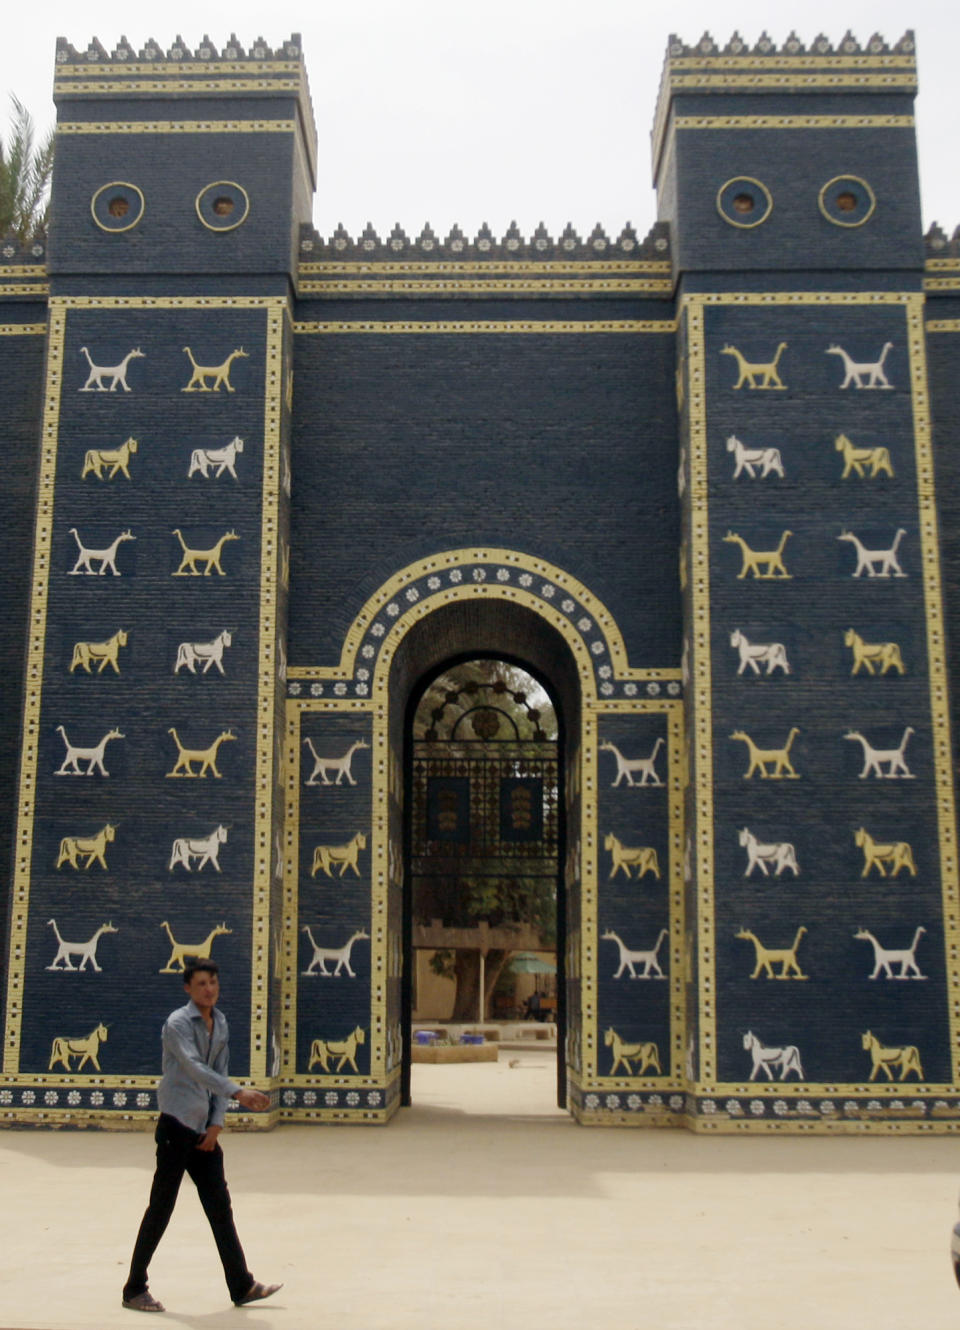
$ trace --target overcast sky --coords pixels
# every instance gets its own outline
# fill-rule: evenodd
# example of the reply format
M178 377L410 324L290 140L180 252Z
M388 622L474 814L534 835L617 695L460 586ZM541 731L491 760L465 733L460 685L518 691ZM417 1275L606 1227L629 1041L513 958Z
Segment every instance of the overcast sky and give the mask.
M276 47L293 31L301 32L320 138L320 178L314 221L326 236L341 222L356 236L369 220L384 237L396 221L415 235L426 220L443 236L455 221L471 236L487 221L499 236L514 218L527 236L542 219L555 236L569 220L584 235L598 222L615 235L628 219L643 235L656 218L649 159L649 134L667 37L672 31L692 45L706 29L723 45L735 28L752 45L765 27L779 46L793 28L807 45L822 31L836 45L849 27L862 43L878 30L891 44L910 26L916 30L921 90L917 106L924 227L937 220L949 234L960 224L960 99L957 70L960 11L945 0L844 0L803 0L761 5L754 0L676 0L672 6L629 0L315 0L307 6L287 2L214 4L168 0L145 25L146 7L112 0L46 0L40 8L8 4L0 44L0 89L18 94L42 126L51 123L55 38L61 34L82 50L94 34L111 50L123 33L137 50L152 36L167 50L179 33L194 50L206 32L219 49L234 31L247 49L259 37Z

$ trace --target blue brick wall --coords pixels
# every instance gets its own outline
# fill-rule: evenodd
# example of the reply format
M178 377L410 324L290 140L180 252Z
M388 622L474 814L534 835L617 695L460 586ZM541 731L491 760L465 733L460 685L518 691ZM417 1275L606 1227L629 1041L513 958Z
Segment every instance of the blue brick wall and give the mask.
M679 663L680 616L675 553L678 536L672 334L497 334L484 335L299 335L296 340L297 409L293 441L295 531L292 562L290 653L293 663L332 664L338 659L344 632L366 597L397 569L429 553L476 544L514 548L550 560L587 585L606 604L625 633L631 664L652 667ZM442 306L442 318L525 318L526 309L491 310L485 305ZM597 317L664 318L662 308L639 305L597 311ZM583 307L551 303L550 318L584 317ZM397 317L438 318L436 310L400 306ZM301 319L314 313L309 305L297 311Z

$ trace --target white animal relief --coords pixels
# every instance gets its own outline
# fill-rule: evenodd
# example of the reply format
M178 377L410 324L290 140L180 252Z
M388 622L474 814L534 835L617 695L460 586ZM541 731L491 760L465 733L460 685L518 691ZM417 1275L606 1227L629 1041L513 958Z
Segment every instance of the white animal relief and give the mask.
M89 368L88 378L79 391L108 391L108 386L104 381L109 380L109 391L114 391L118 385L126 392L131 391L126 381L127 370L131 360L135 358L143 358L145 353L138 348L131 350L118 364L111 366L102 366L94 363L86 346L82 346L79 352L86 357Z
M219 824L208 836L200 838L181 837L174 840L169 865L169 872L177 866L182 866L188 871L200 871L210 863L217 872L221 872L218 858L220 847L228 841L228 828ZM198 861L194 866L192 860Z
M761 843L748 828L744 827L738 831L739 845L746 850L747 866L743 876L751 876L755 867L759 867L763 876L768 876L770 867L773 867L775 876L780 876L786 869L790 869L795 877L800 873L794 844L786 842Z
M70 528L70 532L74 537L79 550L76 564L70 571L70 575L104 575L108 570L115 576L121 575L116 565L117 552L121 543L136 539L129 530L119 533L110 546L103 548L89 548L84 545L76 528ZM94 562L100 563L98 569L93 566Z
M369 744L363 739L354 741L343 755L336 757L325 757L318 754L310 738L305 736L303 742L309 748L314 760L314 769L304 783L311 786L320 783L324 785L340 784L344 777L349 785L357 785L351 773L351 765L355 751L369 749ZM329 778L332 773L336 773L335 781Z
M322 947L317 944L309 926L304 926L301 931L307 934L313 950L313 956L306 970L300 973L304 976L318 974L327 977L338 977L344 969L350 977L357 977L350 964L351 951L357 941L369 938L369 934L363 929L355 931L343 946L338 948ZM332 973L325 967L328 961L336 965Z
M600 743L600 750L612 752L617 763L617 775L611 784L611 788L618 787L625 778L629 787L649 785L662 786L663 782L656 772L655 763L660 748L665 742L663 736L658 736L649 755L641 758L627 759L615 744L605 740ZM634 776L639 776L638 780L634 781Z
M777 667L785 674L791 673L785 646L780 642L760 643L751 643L739 629L734 629L730 638L730 646L739 652L738 676L748 669L755 675L761 675L760 665L764 665L766 675L770 676Z
M780 1047L766 1047L750 1030L743 1037L743 1048L751 1054L753 1064L749 1079L755 1080L759 1072L763 1071L768 1080L778 1079L784 1082L790 1072L794 1072L798 1080L804 1079L799 1051L796 1045L787 1045Z
M619 950L619 966L613 976L614 979L619 979L626 969L631 979L666 978L658 961L657 954L663 941L668 935L668 929L662 929L653 947L648 949L630 950L615 931L608 929L602 933L602 940L610 940L615 942ZM638 965L642 966L642 973L638 975L635 968Z
M846 389L852 385L857 389L891 389L893 385L888 380L884 370L884 362L889 351L893 349L893 343L886 342L883 347L878 360L874 362L855 362L845 350L837 345L830 345L825 353L839 356L844 366L845 376L839 388Z
M847 740L858 741L862 746L864 758L864 765L859 775L860 780L872 775L877 778L895 779L899 778L914 779L908 767L904 755L908 741L915 731L912 727L906 727L899 746L895 749L876 750L859 731L849 731L843 736Z
M51 918L47 922L53 929L58 946L57 952L52 963L45 968L50 971L68 970L73 971L84 971L89 965L95 972L102 972L102 967L97 963L96 954L97 946L101 936L110 933L116 933L120 931L110 923L102 924L88 940L79 943L65 941L61 936L55 919ZM79 964L71 963L77 958Z
M204 479L209 478L212 468L215 479L221 477L225 471L237 481L235 466L237 456L243 452L244 446L243 439L236 435L230 443L220 449L194 449L191 454L187 478L199 473Z
M726 442L726 450L733 455L735 464L732 478L736 479L745 471L750 478L756 478L758 466L761 479L773 474L783 478L785 474L779 449L774 447L748 448L734 435L730 435Z
M81 747L71 743L63 726L59 725L55 728L65 743L66 752L63 762L54 775L92 775L96 772L105 777L109 777L109 772L105 769L104 760L106 746L112 740L126 737L118 730L112 728L101 739L97 745L89 747ZM86 770L81 770L80 762L87 762Z
M868 930L860 928L853 935L855 939L869 941L874 951L874 968L869 977L873 981L882 973L886 979L906 979L910 978L922 980L928 977L921 973L915 958L915 952L921 937L925 934L926 930L923 926L918 926L915 931L911 947L898 949L883 947L872 933ZM894 967L899 967L894 974Z
M206 642L183 642L178 645L174 673L179 673L181 668L186 668L191 674L196 674L196 666L200 664L205 675L213 664L222 676L224 675L223 660L224 651L232 645L232 633L224 628L213 640Z
M903 536L907 534L905 528L898 528L890 549L868 549L857 536L844 530L836 539L853 544L856 551L857 559L856 569L851 576L859 578L865 571L869 577L906 577L899 562L897 551Z

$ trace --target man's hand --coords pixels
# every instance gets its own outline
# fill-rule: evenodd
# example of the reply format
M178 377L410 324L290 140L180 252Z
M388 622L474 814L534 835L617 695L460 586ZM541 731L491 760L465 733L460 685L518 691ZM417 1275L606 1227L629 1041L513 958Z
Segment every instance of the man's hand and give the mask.
M204 1152L212 1152L216 1146L221 1129L220 1125L211 1125L207 1127L204 1137L198 1143L196 1148Z
M269 1095L257 1090L241 1089L233 1096L242 1107L255 1111L266 1111L270 1105Z

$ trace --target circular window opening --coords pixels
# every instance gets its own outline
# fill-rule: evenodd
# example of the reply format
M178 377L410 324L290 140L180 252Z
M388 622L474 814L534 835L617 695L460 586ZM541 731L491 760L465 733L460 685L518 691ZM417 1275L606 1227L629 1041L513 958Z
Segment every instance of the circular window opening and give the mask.
M128 231L138 224L144 214L144 195L138 187L127 182L115 181L103 186L95 192L91 199L91 211L93 219L99 228L105 231L115 233Z
M240 226L247 218L249 211L249 197L241 185L231 181L218 181L210 184L198 193L195 203L197 215L202 224L208 229L215 232L227 232Z
M717 209L725 221L740 229L749 229L757 226L766 220L772 210L772 197L768 189L760 181L747 177L737 177L727 182L718 192L716 200Z
M829 222L842 227L857 227L865 223L872 215L876 206L875 196L868 182L856 177L841 176L829 181L821 189L818 201L821 213Z

